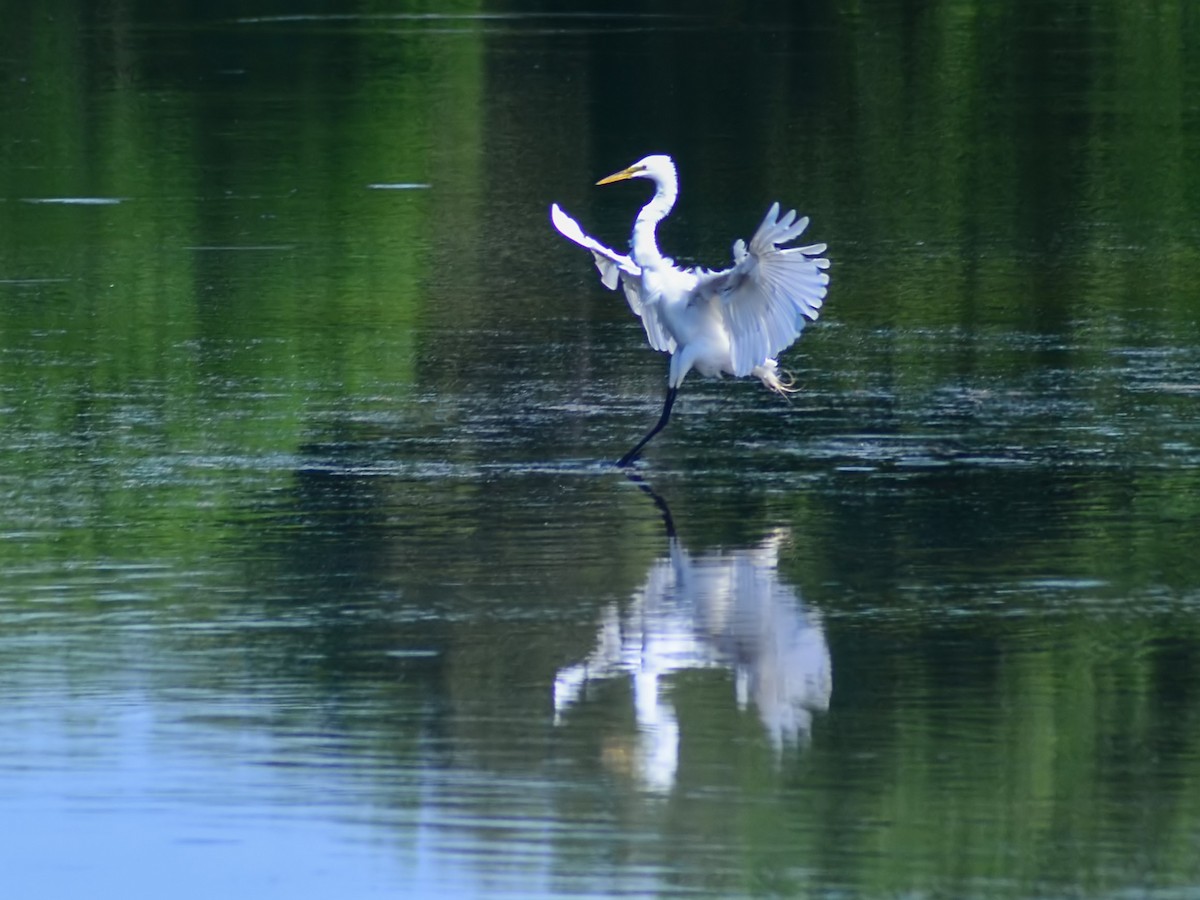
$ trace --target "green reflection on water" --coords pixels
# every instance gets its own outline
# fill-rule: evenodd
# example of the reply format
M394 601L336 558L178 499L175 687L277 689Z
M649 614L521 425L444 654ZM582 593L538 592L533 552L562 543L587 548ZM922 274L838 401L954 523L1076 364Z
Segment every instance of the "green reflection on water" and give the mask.
M440 231L460 229L463 203L476 196L480 81L479 44L471 37L435 43L381 33L283 41L268 23L257 29L211 10L204 28L148 27L134 9L74 9L61 16L41 15L18 5L10 11L5 69L14 81L0 102L6 128L0 176L2 379L7 411L4 469L31 486L83 467L97 493L94 524L137 519L149 492L184 532L228 513L247 471L235 461L297 453L320 410L405 401L415 379L416 333ZM437 183L412 190L369 190L379 182ZM174 545L157 522L164 550Z

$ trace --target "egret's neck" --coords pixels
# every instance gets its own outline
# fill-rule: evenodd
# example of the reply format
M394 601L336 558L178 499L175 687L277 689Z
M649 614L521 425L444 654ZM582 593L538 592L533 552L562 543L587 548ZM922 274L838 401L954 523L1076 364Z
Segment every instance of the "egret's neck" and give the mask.
M656 227L669 213L675 204L677 196L677 186L673 183L657 183L656 191L652 199L640 211L634 223L632 245L633 257L639 266L652 268L664 262L664 258L657 245L656 234Z

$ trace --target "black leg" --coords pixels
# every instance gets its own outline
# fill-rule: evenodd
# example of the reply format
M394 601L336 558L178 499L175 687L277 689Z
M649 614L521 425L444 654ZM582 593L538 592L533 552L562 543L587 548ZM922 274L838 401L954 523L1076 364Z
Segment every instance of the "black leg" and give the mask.
M673 539L677 534L670 509L664 498L660 495L635 471L626 472L626 477L640 489L649 496L660 511L666 531L667 537Z
M641 451L652 438L665 427L669 420L670 415L677 393L677 388L669 387L667 393L662 413L658 422L631 450L618 460L617 465L622 468L631 465L638 457Z

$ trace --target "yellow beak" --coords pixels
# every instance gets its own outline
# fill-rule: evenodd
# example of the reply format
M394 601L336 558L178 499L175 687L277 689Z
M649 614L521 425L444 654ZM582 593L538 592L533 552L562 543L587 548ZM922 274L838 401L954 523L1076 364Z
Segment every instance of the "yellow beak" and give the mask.
M612 183L623 180L627 180L632 178L642 170L635 166L630 167L606 177L597 182L596 186Z

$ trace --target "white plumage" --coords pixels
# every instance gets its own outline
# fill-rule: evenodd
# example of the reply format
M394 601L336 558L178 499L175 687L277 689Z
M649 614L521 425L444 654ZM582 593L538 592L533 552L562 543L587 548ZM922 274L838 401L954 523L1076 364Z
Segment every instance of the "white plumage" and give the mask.
M657 247L656 226L673 208L678 192L675 165L668 155L651 155L597 183L604 184L635 178L648 178L656 184L655 194L639 213L634 223L631 255L619 254L588 235L555 203L551 208L551 219L559 233L592 252L604 286L614 290L620 285L633 312L640 317L651 347L671 355L666 402L658 424L617 464L627 466L667 423L678 388L692 368L705 375L756 376L771 390L783 394L793 390L790 378L779 369L776 357L799 337L807 321L817 319L829 282L825 243L781 249L802 234L810 221L791 210L781 216L778 202L772 205L747 246L741 239L733 245L734 266L721 271L677 268Z

